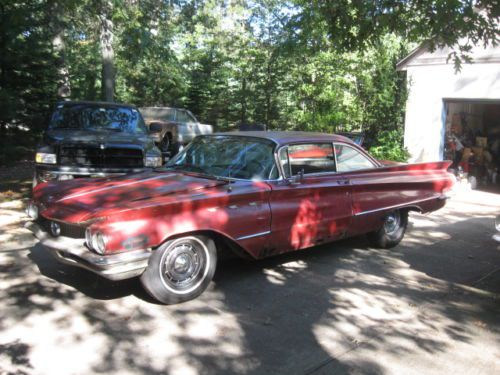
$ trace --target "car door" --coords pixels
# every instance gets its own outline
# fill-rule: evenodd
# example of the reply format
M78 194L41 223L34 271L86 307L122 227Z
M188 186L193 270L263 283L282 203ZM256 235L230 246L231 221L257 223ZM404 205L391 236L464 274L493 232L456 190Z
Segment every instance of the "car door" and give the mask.
M379 228L383 218L383 213L378 210L381 206L388 205L394 199L394 195L399 193L393 189L388 189L384 188L387 176L382 176L375 170L378 166L371 157L355 146L339 142L334 143L336 160L337 173L350 181L351 191L352 213L353 217L348 232L349 236L370 232Z
M278 151L279 159L286 178L282 180L271 183L272 189L270 197L270 203L272 218L271 223L270 250L275 253L279 253L304 248L343 237L347 231L351 217L351 206L349 181L345 178L336 174L335 161L332 143L302 143L293 144L283 147Z

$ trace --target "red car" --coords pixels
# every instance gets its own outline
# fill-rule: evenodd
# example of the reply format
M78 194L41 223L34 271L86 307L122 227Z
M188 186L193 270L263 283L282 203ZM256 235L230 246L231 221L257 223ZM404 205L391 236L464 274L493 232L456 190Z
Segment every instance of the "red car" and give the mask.
M366 233L374 245L387 248L397 245L403 238L407 225L409 211L429 212L442 208L454 184L454 176L447 172L450 162L384 166L347 138L335 135L292 132L246 132L241 133L223 133L199 136L164 167L150 172L113 178L83 179L45 183L35 187L27 212L34 220L31 227L44 246L62 262L84 268L112 280L124 279L139 276L144 287L157 300L168 304L189 300L201 294L210 282L215 272L218 250L228 248L240 255L258 259Z

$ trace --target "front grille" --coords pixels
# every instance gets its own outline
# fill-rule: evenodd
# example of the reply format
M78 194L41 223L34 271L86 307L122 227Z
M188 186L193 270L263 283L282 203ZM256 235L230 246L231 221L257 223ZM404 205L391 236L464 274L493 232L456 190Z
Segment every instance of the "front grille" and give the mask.
M59 222L57 223L60 225L61 231L60 236L68 237L73 238L85 238L85 227ZM37 221L39 225L43 228L43 230L50 234L51 233L50 228L50 220L43 217L40 217Z
M132 168L143 167L143 154L142 150L138 149L111 147L101 148L96 145L61 145L59 152L59 161L60 165L67 166L111 168Z

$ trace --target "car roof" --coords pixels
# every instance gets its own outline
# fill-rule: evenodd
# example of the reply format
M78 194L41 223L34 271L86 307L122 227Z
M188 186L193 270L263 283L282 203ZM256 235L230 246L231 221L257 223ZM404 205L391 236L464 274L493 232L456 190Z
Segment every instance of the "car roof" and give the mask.
M87 105L105 106L110 107L125 107L132 108L136 109L136 106L129 104L113 102L95 101L59 101L56 106L63 105L65 106L80 105L82 104Z
M345 143L354 144L352 140L346 137L336 134L330 134L315 132L293 131L234 131L232 132L223 132L213 133L214 136L238 136L260 138L271 140L280 145L302 142L331 142L340 141Z

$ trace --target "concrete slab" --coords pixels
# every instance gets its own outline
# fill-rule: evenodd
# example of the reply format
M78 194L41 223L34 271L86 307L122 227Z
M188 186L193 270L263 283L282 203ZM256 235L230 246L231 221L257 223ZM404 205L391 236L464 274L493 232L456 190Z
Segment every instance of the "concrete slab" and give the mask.
M86 374L109 373L132 374L420 374L485 374L500 373L500 298L498 288L499 249L490 236L494 233L493 219L500 210L500 196L470 191L455 197L446 208L430 216L412 215L412 226L402 244L392 250L371 249L364 238L356 238L258 262L228 260L220 264L213 283L199 299L179 305L164 306L157 304L148 297L137 280L109 282L82 270L58 264L38 245L19 248L15 232L5 231L1 235L12 236L2 242L0 260L0 373L53 374ZM19 217L18 224L22 223L22 214L13 209Z

